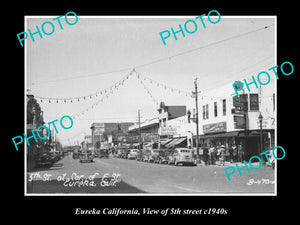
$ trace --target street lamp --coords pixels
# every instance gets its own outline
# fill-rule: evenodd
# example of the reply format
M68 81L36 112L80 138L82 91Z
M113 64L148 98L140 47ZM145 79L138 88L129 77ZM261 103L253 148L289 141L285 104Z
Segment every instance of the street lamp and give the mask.
M260 125L260 153L264 152L263 151L263 142L262 129L262 125L263 117L261 113L261 111L258 117L258 118ZM262 159L262 156L261 157Z

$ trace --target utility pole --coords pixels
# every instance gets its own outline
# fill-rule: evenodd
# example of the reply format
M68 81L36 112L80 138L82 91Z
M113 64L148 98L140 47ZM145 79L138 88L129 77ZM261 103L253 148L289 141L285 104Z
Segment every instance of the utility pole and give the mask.
M196 77L194 81L195 87L195 95L196 111L196 147L197 159L198 161L200 157L199 156L199 122L198 107L198 94L197 83L197 79Z
M138 110L138 120L139 134L139 150L141 150L141 135L140 122L140 110Z

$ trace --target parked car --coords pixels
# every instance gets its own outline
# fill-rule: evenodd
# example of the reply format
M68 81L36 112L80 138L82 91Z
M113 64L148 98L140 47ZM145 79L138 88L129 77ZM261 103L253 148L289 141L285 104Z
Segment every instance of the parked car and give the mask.
M155 161L153 160L156 159L158 157L159 153L159 149L149 149L151 150L146 150L145 153L144 160L142 161L147 162L151 163Z
M122 149L116 149L115 152L114 157L120 158L122 153Z
M82 151L81 155L80 156L80 163L85 162L93 162L94 157L92 151L90 150L85 150L87 151Z
M137 149L130 149L130 150L127 157L129 159L136 159L139 152L139 150Z
M142 151L141 161L145 162L149 162L149 159L151 154L151 150L147 149L145 150L144 148Z
M108 158L109 156L109 154L108 149L101 149L97 152L99 153L98 157L101 158Z
M78 159L79 158L81 153L79 152L73 152L72 157L74 159Z
M159 149L155 149L152 154L153 162L156 163L162 163L162 162L164 158L165 154L164 150Z
M122 149L121 158L126 159L128 158L128 154L130 151L130 149L125 148L127 149Z
M138 161L143 161L143 151L139 151L137 154L136 159Z
M174 152L174 150L172 149L160 149L157 155L154 155L154 161L155 163L164 164L168 164L169 158L169 156L173 154Z
M195 162L193 157L192 150L187 148L175 148L173 154L169 155L168 160L168 164L181 165L187 164L191 165L195 165Z
M40 154L37 158L36 162L38 166L51 166L53 163L53 158L51 156L50 152L44 152Z

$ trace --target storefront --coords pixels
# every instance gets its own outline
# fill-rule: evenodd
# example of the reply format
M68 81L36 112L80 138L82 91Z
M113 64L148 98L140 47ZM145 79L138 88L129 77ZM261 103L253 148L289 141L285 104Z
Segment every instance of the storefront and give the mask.
M242 150L244 154L243 159L247 161L253 156L260 154L260 130L253 130L251 131L247 130L245 131L240 131L224 132L204 134L199 136L199 145L201 149L208 148L211 146L217 147L223 145L224 145L225 149L225 154L229 156L229 152L234 145L237 149L237 159L239 154ZM262 152L273 148L274 144L274 130L270 129L268 130L263 130L262 134L263 140L263 148ZM196 136L193 136L194 144L196 141Z
M170 141L164 145L165 148L169 148L184 147L186 148L187 146L187 137L179 137L171 139L171 141Z

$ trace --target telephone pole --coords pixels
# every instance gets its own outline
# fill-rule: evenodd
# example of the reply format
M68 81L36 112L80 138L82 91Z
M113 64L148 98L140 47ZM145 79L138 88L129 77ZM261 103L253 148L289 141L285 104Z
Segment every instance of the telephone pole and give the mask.
M194 81L195 87L195 97L196 109L196 113L195 117L196 115L195 121L196 119L196 146L197 162L199 159L199 123L198 106L198 94L197 83L197 79L196 77Z
M139 150L141 150L141 136L140 123L140 110L138 110L138 120L139 134Z

